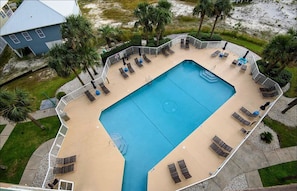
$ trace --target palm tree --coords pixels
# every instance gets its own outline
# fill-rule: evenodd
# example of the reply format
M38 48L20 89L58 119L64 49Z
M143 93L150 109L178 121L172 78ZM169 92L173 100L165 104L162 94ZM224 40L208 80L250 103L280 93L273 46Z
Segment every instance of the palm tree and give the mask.
M92 39L95 39L93 32L91 23L84 17L80 15L72 15L68 17L67 16L65 24L63 23L61 28L62 38L65 39L65 44L72 49L77 49L84 46L89 45L92 43Z
M160 0L157 5L153 14L152 13L153 19L153 21L152 21L156 26L155 30L156 32L157 45L159 45L160 38L161 39L162 39L164 31L165 31L165 26L171 22L172 18L172 14L170 10L172 5L171 3L166 0Z
M282 70L288 65L293 62L296 62L297 58L297 39L294 35L288 34L284 34L286 35L278 35L273 38L266 46L263 51L263 60L268 61L268 65L265 70L267 72L271 71L271 69L276 67L279 62L282 65L276 73L278 73Z
M105 25L98 29L99 35L104 38L109 48L113 47L111 46L111 42L113 41L118 41L116 40L118 37L122 32L119 28L112 27L109 25Z
M134 27L137 28L140 26L142 26L142 29L146 40L148 41L148 34L152 32L153 30L152 15L154 11L154 7L146 2L142 2L140 3L139 3L134 11L134 15L136 16L138 20L135 22Z
M216 2L214 4L213 10L213 14L215 17L215 21L213 25L210 37L211 39L213 36L214 30L216 26L218 18L221 17L222 19L226 16L229 15L230 11L232 10L232 6L230 2L230 0L216 0Z
M49 67L53 68L57 73L59 77L68 77L72 71L74 73L82 85L84 85L84 83L77 73L76 69L79 68L79 62L75 62L78 56L75 51L72 50L67 47L66 44L56 44L49 52L48 63Z
M84 85L84 83L78 74L76 70L80 69L81 63L84 70L88 69L90 66L93 70L93 65L98 64L89 60L85 61L82 61L82 58L86 59L92 57L99 59L99 55L94 49L94 41L95 37L93 34L93 30L91 24L87 19L80 15L72 15L66 18L66 22L62 24L61 32L65 42L52 48L49 53L49 66L55 70L59 76L64 77L68 77L72 71L76 76L82 85ZM92 79L94 77L89 73ZM86 63L87 63L88 67L86 69Z
M36 125L42 129L46 128L32 116L28 113L32 111L31 104L32 106L32 99L28 92L26 92L20 89L15 89L14 91L2 90L0 92L0 112L1 116L17 123L23 121L27 118L28 118Z
M213 12L213 5L211 1L209 0L199 0L193 10L193 14L194 16L197 15L197 16L200 15L200 20L199 27L197 32L197 36L198 36L201 30L203 21L206 14L206 16L211 16L211 15Z
M92 47L88 47L90 46L81 48L80 47L80 51L77 57L77 62L81 63L82 65L82 69L85 71L87 71L92 80L95 80L89 69L90 66L94 71L93 65L99 65L99 61L100 57L96 50Z

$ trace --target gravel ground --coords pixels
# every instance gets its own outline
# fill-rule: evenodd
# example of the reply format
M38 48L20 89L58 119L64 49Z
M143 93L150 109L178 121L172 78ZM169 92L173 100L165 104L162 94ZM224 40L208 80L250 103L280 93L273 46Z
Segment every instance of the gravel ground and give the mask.
M223 191L236 191L243 190L248 188L248 184L246 179L245 174L241 174L243 175L240 175L236 177L231 181L227 187L225 187Z

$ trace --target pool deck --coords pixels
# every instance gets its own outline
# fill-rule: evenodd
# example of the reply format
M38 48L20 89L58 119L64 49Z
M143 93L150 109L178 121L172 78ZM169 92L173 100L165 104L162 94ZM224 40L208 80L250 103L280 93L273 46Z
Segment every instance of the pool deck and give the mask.
M259 120L259 116L251 120L239 111L241 106L246 107L249 111L259 110L259 107L268 101L272 102L274 99L264 99L258 89L259 85L254 82L250 73L249 63L247 71L241 72L239 66L232 66L232 61L240 56L227 51L230 55L226 58L213 57L209 56L217 49L197 49L191 46L190 49L181 49L178 44L172 47L175 53L166 57L161 54L157 56L153 55L146 55L152 60L151 64L143 63L144 67L140 68L134 63L134 57L140 57L136 54L132 55L127 62L130 62L135 71L134 74L127 73L129 76L126 80L120 75L119 68L123 66L122 60L110 67L108 74L109 83L105 83L106 87L110 90L111 94L96 96L95 102L90 102L85 95L71 102L65 107L65 111L70 118L66 123L69 128L58 157L65 157L71 155L77 155L77 160L73 172L56 176L59 178L75 182L75 190L121 190L124 167L124 159L110 138L98 119L101 111L118 101L137 89L176 65L186 59L193 60L214 73L235 87L236 93L226 102L196 130L190 135L162 160L148 173L148 191L155 191L159 190L168 191L176 190L207 178L219 168L226 158L220 157L209 148L215 134L234 149L242 142L245 136L240 130L243 127L249 131L255 126L243 126L237 121L231 115L235 111L245 118L253 122ZM180 177L182 181L176 184L172 181L167 165L171 163L175 163ZM184 179L176 161L184 159L193 178L188 179ZM141 168L136 163L135 168Z

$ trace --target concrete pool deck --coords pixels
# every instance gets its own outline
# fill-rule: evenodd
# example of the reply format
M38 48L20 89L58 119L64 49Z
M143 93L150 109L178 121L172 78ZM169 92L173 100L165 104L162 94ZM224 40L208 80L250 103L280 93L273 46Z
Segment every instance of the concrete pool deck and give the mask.
M155 56L147 55L153 61L149 64L144 63L143 67L139 68L134 64L134 58L139 55L132 55L129 60L135 70L135 74L128 73L129 77L124 80L117 68L122 67L122 60L111 66L108 73L108 77L110 84L106 83L107 88L112 92L110 94L97 96L95 101L91 103L85 95L71 102L66 106L65 110L70 119L67 123L69 129L58 157L63 157L75 154L77 155L77 160L74 172L57 176L59 178L75 182L75 190L92 190L96 189L107 190L120 190L122 185L122 178L124 170L124 159L112 142L104 129L98 119L101 111L140 87L148 82L149 79L153 79L185 59L189 59L193 60L222 78L234 86L237 92L195 131L152 169L148 174L148 190L157 190L161 188L164 190L175 190L207 178L218 169L225 159L220 157L209 148L213 136L217 135L224 141L235 149L242 142L244 135L239 131L243 126L230 116L236 111L242 115L239 111L240 106L244 106L251 111L260 109L258 107L268 101L272 102L274 99L263 99L258 89L259 85L254 82L249 72L249 64L247 72L241 72L239 67L231 66L232 61L240 56L229 52L228 58L209 57L217 49L197 49L191 46L189 50L181 49L176 44L172 49L176 52L168 57L161 55ZM175 185L170 176L167 165L174 162L175 164L179 159L184 159L193 178L185 180L178 169L182 182ZM249 131L254 127L244 127ZM260 119L256 117L255 121Z

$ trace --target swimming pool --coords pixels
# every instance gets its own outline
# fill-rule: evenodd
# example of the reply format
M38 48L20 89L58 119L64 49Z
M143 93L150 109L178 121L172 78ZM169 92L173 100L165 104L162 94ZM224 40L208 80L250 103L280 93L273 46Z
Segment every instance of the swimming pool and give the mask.
M99 119L125 158L125 167L122 190L125 191L145 191L147 186L147 173L152 168L211 115L235 93L235 89L229 84L205 69L193 61L185 60L165 73L105 110L101 114Z

